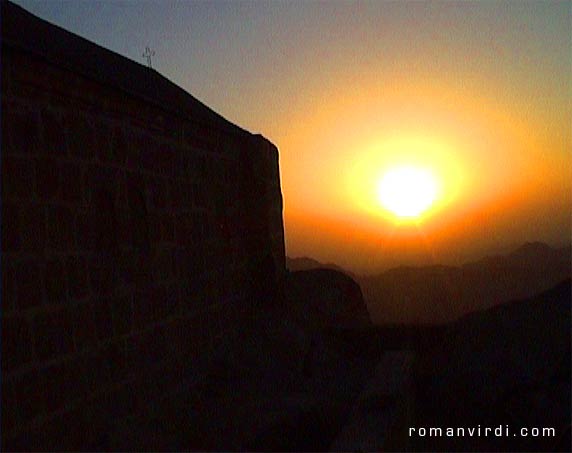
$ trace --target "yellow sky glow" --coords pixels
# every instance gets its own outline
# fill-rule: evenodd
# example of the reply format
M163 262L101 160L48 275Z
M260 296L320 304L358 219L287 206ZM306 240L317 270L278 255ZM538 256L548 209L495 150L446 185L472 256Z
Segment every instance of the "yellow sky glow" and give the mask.
M346 240L364 256L370 251L371 259L360 264L354 259L347 265L365 269L394 251L400 257L408 247L419 249L419 241L429 241L435 250L435 261L442 261L448 250L468 250L478 243L482 250L489 242L496 241L500 244L530 240L550 234L550 224L541 213L557 202L570 204L570 156L555 150L554 141L558 136L546 137L546 130L536 127L544 122L516 101L511 106L483 94L438 83L408 84L396 82L395 86L364 86L336 95L323 95L324 103L302 111L292 123L292 133L278 140L282 149L299 151L281 156L285 207L285 221L293 256L303 253L339 262L352 251L340 252ZM428 169L439 186L434 202L420 216L404 219L379 205L379 183L389 169L404 166ZM314 237L315 224L330 223L320 241L308 242L302 239L307 235ZM536 224L520 220L534 213ZM519 225L518 234L512 225Z
M378 182L377 191L379 201L384 208L395 215L399 220L408 219L417 219L430 208L435 201L439 193L438 184L433 174L430 170L410 165L404 165L390 168L386 171Z

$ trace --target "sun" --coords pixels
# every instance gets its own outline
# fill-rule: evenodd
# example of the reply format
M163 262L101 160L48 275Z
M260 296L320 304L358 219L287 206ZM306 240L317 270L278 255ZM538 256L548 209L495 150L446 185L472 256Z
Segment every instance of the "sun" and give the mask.
M432 172L427 169L413 166L398 166L390 169L382 176L378 184L378 198L382 206L400 219L415 219L419 217L433 205L437 197L437 182Z

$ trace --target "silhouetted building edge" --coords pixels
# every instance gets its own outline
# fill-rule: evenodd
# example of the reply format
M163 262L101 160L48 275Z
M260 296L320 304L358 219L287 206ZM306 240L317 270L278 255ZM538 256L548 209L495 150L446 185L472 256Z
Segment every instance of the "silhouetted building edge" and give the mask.
M265 309L265 303L274 303L285 272L283 224L277 148L266 139L235 126L153 70L118 55L36 17L14 4L2 1L2 275L2 447L11 450L101 450L109 448L109 434L121 420L141 416L152 403L198 380L223 342L232 340L252 311ZM257 177L253 182L244 182L245 167Z

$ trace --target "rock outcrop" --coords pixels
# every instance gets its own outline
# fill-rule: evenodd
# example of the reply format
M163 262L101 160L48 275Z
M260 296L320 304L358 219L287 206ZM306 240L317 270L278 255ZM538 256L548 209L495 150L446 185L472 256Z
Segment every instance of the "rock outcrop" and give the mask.
M113 449L163 450L180 451L196 450L207 451L328 451L338 434L346 424L356 400L365 385L373 376L377 360L369 356L356 355L345 339L331 334L331 329L357 319L362 326L364 305L359 288L351 279L337 272L312 272L291 273L285 287L287 304L269 303L252 315L238 336L228 340L212 359L208 375L191 389L182 392L177 400L167 402L146 419L124 428L131 435L127 438L118 432L113 438Z
M364 301L360 287L352 278L339 271L328 269L312 269L312 270L293 272L289 273L287 280L290 290L289 307L297 314L305 319L316 328L347 327L367 327L371 325L371 320Z

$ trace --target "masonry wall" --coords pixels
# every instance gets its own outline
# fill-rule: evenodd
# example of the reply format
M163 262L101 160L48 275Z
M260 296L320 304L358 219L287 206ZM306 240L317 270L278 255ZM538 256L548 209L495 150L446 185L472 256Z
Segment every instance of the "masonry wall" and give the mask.
M37 56L2 45L2 437L4 449L77 449L101 446L107 422L139 414L154 400L197 378L222 340L232 337L249 311L261 309L261 298L271 299L284 271L284 247L277 149L263 137L204 123L170 112L167 106L159 106L53 64Z

